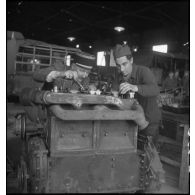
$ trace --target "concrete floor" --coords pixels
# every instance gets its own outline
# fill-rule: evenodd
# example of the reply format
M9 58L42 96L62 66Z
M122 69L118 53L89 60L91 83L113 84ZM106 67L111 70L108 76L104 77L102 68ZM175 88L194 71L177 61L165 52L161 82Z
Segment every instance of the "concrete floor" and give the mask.
M7 178L7 193L20 193L18 188L17 190L17 178L16 171L20 160L21 150L17 150L17 149L22 148L22 142L19 136L16 136L15 133L13 126L13 120L14 120L13 116L16 112L16 110L23 111L22 110L22 109L19 105L16 109L15 105L9 105L7 111L11 110L12 112L11 113L13 114L7 113L10 117L7 117L7 149L6 154L10 162L13 163L13 167L15 168L15 172L8 174L6 180ZM169 193L173 194L177 193L178 194L182 194L182 191L178 189L179 173L179 169L171 166L167 164L163 163L163 167L166 173L165 174L166 183L162 185L160 191L153 193ZM7 170L10 167L7 165ZM13 112L13 107L15 108ZM8 164L8 160L7 159L7 163Z
M176 180L177 180L175 172L174 174L175 178L173 178L173 173L168 172L169 169L173 169L167 165L166 166L165 170L166 172L166 183L162 185L161 189L160 190L160 191L153 192L156 194L182 194L184 193L180 190L179 190L177 186L178 186L176 182L171 182L169 177L170 177L171 174L172 176L172 178ZM17 181L16 174L12 176L12 178L7 177L7 193L20 193L19 189L17 187Z
M166 183L162 185L162 186L159 192L155 192L158 193L177 193L181 194L184 193L180 190L179 190L178 186L179 178L179 169L167 164L163 163L163 167L165 171L165 177Z

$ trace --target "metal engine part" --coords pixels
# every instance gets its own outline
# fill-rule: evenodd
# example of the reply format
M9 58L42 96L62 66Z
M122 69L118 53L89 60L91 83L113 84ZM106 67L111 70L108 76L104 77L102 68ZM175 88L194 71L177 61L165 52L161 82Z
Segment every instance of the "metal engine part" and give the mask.
M72 155L49 157L48 152L45 148L44 143L42 139L38 137L34 137L29 139L28 146L29 178L28 183L28 192L35 193L76 193L80 192L82 193L87 192L85 193L93 192L91 193L102 192L120 192L124 191L129 192L134 192L139 189L139 158L136 153L114 154L104 154L106 153L99 154ZM27 187L25 184L25 190Z
M47 158L48 151L45 146L45 144L42 138L38 137L33 137L29 139L28 144L28 153L27 151L28 156L29 176L29 192L42 193L44 193L47 179L48 169L48 156Z
M29 176L27 172L27 167L26 163L23 158L24 157L21 157L20 164L18 168L18 176L17 174L18 180L18 185L20 192L25 193L29 192L28 191L28 182Z
M29 138L28 145L28 161L29 173L27 173L27 166L23 159L21 161L21 165L18 176L21 192L44 193L79 193L90 192L94 193L99 192L134 192L141 190L144 192L151 192L158 191L161 185L158 176L154 171L153 167L150 166L151 158L146 152L140 150L136 153L129 152L122 154L102 153L79 155L66 154L61 156L53 154L53 157L49 155L42 138L38 137Z
M42 129L43 129L42 123L41 125L40 120L38 124L37 124L27 119L29 118L27 117L26 113L20 113L15 116L15 133L18 137L19 134L22 140L27 139L28 136L37 135L37 134L41 134L43 133Z
M131 99L126 100L109 96L98 96L78 94L69 94L27 90L22 96L23 102L27 107L32 103L35 105L44 105L47 110L47 117L43 124L42 134L36 135L35 134L24 140L27 142L27 151L26 166L23 162L23 167L22 172L19 168L19 182L23 190L34 193L79 193L114 192L135 192L139 190L147 191L157 187L156 183L152 183L152 181L159 183L156 174L156 167L152 160L153 160L156 154L148 139L142 140L143 144L142 148L137 147L137 139L139 144L139 138L137 138L138 128L136 122L142 124L144 117L141 109L137 109L136 104L134 104L135 100ZM28 167L28 175L27 172L25 167Z
M141 178L141 185L143 188L145 192L152 192L160 190L161 186L161 185L164 181L164 171L161 164L159 156L155 147L150 136L148 136L138 135L138 149L142 151L142 154L140 155L141 159L141 166L143 176L142 174Z
M26 115L23 113L19 114L17 114L15 118L15 128L16 132L15 130L16 135L20 135L23 140L25 138L26 130Z

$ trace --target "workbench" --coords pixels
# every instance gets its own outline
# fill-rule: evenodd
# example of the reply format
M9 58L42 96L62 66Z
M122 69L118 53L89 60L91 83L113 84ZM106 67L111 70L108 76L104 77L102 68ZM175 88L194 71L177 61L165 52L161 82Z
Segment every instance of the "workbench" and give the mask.
M175 146L181 149L181 156L179 162L170 158L165 157L167 156L160 155L161 160L169 164L180 168L179 181L179 187L184 193L188 193L189 191L189 128L190 126L189 119L190 121L189 114L178 114L162 110L162 125L164 126L163 131L160 131L159 142L160 143L167 143Z

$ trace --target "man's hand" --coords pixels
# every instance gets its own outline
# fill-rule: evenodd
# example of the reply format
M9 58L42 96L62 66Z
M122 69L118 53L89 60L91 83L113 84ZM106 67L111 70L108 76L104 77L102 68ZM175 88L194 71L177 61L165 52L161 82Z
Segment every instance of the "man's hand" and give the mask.
M75 71L67 70L69 71L65 71L64 74L65 78L70 79L72 79L77 80L78 78L78 73Z
M130 91L137 92L138 91L138 87L135 85L129 84L131 83L123 82L125 83L121 83L119 89L119 93L121 94L125 94L129 91L132 90Z
M48 74L46 78L47 83L48 82L51 82L57 78L62 78L64 77L68 79L72 79L77 80L78 76L78 73L75 71L67 70L69 71L53 71Z

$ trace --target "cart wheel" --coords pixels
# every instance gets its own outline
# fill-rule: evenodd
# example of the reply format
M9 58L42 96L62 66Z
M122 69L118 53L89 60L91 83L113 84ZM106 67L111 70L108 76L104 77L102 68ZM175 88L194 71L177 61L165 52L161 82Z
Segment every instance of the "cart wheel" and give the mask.
M21 158L20 164L18 168L18 172L17 176L18 180L18 186L21 193L27 193L27 181L29 177L28 173L27 172L27 167L25 161L24 162L23 158Z

